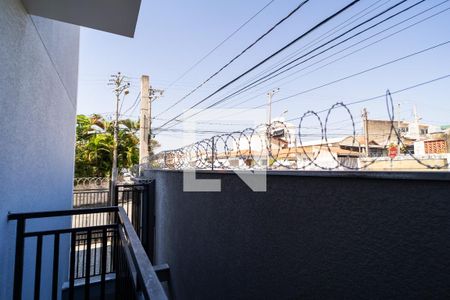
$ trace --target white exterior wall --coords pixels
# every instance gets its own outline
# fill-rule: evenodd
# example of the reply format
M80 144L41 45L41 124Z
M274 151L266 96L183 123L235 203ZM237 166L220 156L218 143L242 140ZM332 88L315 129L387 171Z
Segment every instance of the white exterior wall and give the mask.
M414 154L417 155L425 155L425 148L424 141L417 141L415 142L414 143Z
M0 165L0 299L11 299L12 291L15 236L15 221L7 222L7 212L16 212L67 209L71 209L74 151L79 41L79 27L28 15L20 0L0 0L0 9ZM46 294L51 283L52 251L52 238L44 238L42 285L41 299L50 299L50 295ZM30 278L34 271L34 241L26 242L24 288L24 299L30 299L34 281ZM62 238L60 257L61 278L59 282L60 286L67 275L69 242L67 238ZM57 227L70 225L70 219L59 219L52 222L29 223L27 230L52 226Z

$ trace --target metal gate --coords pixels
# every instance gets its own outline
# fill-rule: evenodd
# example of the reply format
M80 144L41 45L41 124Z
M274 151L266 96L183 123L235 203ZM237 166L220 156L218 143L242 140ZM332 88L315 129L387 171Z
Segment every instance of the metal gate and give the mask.
M102 188L98 189L76 189L73 193L73 208L93 208L113 206L123 207L129 218L151 261L153 261L154 247L154 181L150 181L143 184L120 184L115 187L114 199L111 199L111 194L110 190ZM91 226L108 225L116 222L116 220L112 219L111 214L101 213L94 214L74 216L72 223L73 228Z

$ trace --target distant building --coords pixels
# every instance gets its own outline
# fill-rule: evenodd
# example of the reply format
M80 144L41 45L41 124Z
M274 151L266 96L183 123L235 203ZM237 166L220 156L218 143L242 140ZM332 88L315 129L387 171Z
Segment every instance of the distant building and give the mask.
M450 156L450 130L442 127L421 123L416 112L414 121L410 122L406 121L372 120L368 120L368 129L367 134L370 138L380 143L386 148L390 145L394 145L398 148L399 138L401 143L398 154L391 157L385 156L375 160L363 157L360 160L362 166L367 165L366 170L395 170L422 171L420 170L447 168Z
M260 134L255 134L249 139L245 138L241 138L239 145L234 145L233 150L226 153L225 151L217 153L218 166L229 167L265 167L268 159L270 160L271 167L275 169L303 168L308 170L336 168L343 167L358 168L358 158L366 155L364 137L360 136L355 137L349 136L338 138L331 138L326 141L324 139L312 141L308 141L300 143L291 133L295 130L287 126L288 129L279 128L281 135L272 134L271 143L271 155L268 155L266 148L267 139L264 132L261 131ZM381 156L386 155L386 149L371 139L369 143L369 156ZM277 129L273 130L276 134Z
M436 126L425 124L420 124L416 122L400 121L378 120L368 120L368 134L371 140L375 141L381 145L387 145L392 142L395 143L399 140L395 132L398 131L403 140L410 141L421 139L426 137L428 133L439 132L441 128Z
M430 139L430 135L442 133L443 129L441 127L422 123L415 106L413 106L414 117L414 121L394 120L367 120L367 130L363 133L368 136L371 140L375 140L378 144L387 146L390 144L399 144L399 138L405 151L408 150L409 153L415 153L414 143L421 140Z
M448 153L448 144L446 139L426 139L428 140L423 140L415 142L414 145L414 153L419 155L430 154L441 154Z

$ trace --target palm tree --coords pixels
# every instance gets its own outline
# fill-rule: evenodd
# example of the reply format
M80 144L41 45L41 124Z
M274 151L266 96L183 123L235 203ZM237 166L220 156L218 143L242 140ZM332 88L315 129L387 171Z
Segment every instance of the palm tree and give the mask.
M98 113L90 116L80 115L77 116L77 135L75 165L75 177L105 177L111 174L114 141L113 138L113 123L108 121ZM124 119L119 121L118 167L120 170L124 168L128 169L139 162L139 140L138 136L139 128L139 122L129 119ZM152 140L152 150L159 146L158 142Z

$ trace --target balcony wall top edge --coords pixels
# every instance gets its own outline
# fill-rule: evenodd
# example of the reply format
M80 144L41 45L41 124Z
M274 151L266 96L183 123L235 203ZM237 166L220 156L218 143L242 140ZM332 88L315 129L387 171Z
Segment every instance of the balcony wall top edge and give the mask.
M269 176L282 176L305 177L328 178L338 178L361 179L408 180L442 181L450 181L450 171L447 170L443 171L355 171L351 170L345 171L314 171L310 170L306 171L290 170L269 170L265 172ZM198 169L194 172L202 174L223 174L230 175L235 174L235 170L212 170ZM148 171L181 173L184 170L158 169L148 170ZM236 171L247 172L250 170L237 170Z

